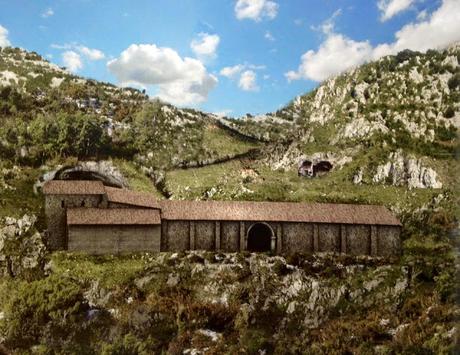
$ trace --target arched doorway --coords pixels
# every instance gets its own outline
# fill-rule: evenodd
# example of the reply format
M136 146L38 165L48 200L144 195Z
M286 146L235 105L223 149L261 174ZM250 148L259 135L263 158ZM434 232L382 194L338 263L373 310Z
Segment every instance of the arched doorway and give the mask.
M271 243L273 235L273 231L270 226L265 223L254 223L249 229L247 235L247 250L253 252L265 252L271 250Z

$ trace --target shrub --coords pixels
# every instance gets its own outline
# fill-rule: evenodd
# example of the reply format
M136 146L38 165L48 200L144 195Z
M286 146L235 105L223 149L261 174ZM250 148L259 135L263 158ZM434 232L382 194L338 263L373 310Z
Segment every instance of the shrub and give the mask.
M274 349L272 342L269 335L262 330L254 329L247 329L240 337L240 345L245 351L245 353L253 354L268 353L272 353Z
M448 86L451 91L456 90L458 90L460 87L460 73L457 73L451 77L448 81Z
M420 55L420 52L414 51L407 49L402 51L401 51L395 56L395 60L397 64L399 64L411 59L412 58L418 55Z
M78 329L84 319L84 314L88 307L84 302L80 286L73 280L55 276L51 276L45 279L28 283L23 281L12 294L5 307L5 317L7 321L1 325L2 332L5 336L5 342L8 347L15 348L28 348L42 341L45 335L64 341Z
M455 111L452 106L449 106L444 113L444 117L446 118L450 118L454 117L455 113Z
M273 270L277 276L284 276L290 273L291 273L291 269L289 269L285 263L280 260L276 260L273 266Z
M129 333L122 337L117 339L111 344L104 343L101 348L101 355L145 355L150 354L148 343L151 343L150 336L146 341L142 341L133 334Z

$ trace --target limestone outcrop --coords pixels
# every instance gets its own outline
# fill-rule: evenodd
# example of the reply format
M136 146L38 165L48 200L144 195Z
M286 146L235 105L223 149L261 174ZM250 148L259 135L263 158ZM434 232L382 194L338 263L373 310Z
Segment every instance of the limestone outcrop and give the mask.
M55 169L43 174L34 186L34 191L36 192L41 189L46 182L52 180L97 180L102 181L104 185L122 188L127 188L129 185L126 179L118 168L109 160L105 160L101 161L93 161L79 162L73 166L59 166Z
M21 275L28 271L40 268L45 254L45 247L40 233L36 231L34 227L37 217L33 215L25 215L19 219L7 217L0 221L0 274L4 275L8 275L13 277Z
M281 146L272 148L270 152L265 160L266 164L273 170L284 170L297 169L302 161L309 160L315 163L322 161L327 161L331 163L335 169L341 169L344 165L353 161L353 157L358 150L354 148L349 148L339 153L329 151L323 152L317 152L310 154L306 154L300 150L299 146L296 142L287 147L287 149Z
M415 188L442 188L442 183L439 179L435 170L425 165L422 159L418 159L410 155L406 155L401 151L397 151L390 154L387 162L378 166L375 174L372 179L374 183L388 183L397 186L407 185L410 189Z

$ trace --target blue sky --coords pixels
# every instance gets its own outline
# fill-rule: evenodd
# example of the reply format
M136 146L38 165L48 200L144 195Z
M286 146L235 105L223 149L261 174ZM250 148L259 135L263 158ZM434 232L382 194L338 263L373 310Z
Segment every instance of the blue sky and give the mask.
M274 111L298 95L309 91L327 78L357 65L406 48L423 51L429 48L442 47L460 39L460 0L196 0L14 0L0 0L0 46L10 45L36 51L58 65L65 66L76 74L122 85L144 87L149 94L181 106L195 107L211 112L225 112L234 117L249 112L255 114Z

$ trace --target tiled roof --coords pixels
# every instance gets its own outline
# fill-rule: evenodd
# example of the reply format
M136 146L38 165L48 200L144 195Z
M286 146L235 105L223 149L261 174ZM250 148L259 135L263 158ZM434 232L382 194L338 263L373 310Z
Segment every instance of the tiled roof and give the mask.
M105 189L107 196L109 202L124 204L134 206L153 208L159 209L160 207L158 201L154 198L152 194L132 191L131 190L109 187L106 186Z
M101 181L51 181L46 183L43 190L45 194L107 194L109 202L124 204L133 207L128 209L74 209L68 211L68 224L160 224L160 207L161 209L161 218L171 220L264 221L359 224L376 225L401 225L400 221L384 206L371 205L337 204L270 202L209 201L173 201L169 200L157 201L150 194L108 187L104 187Z
M67 224L70 225L157 225L161 223L160 212L154 209L138 209L134 208L126 209L109 209L87 208L75 208L67 210Z
M43 189L43 193L46 194L80 195L80 194L93 195L101 195L105 194L104 186L101 181L84 181L62 180L53 180L45 183Z
M177 201L165 200L160 202L162 219L171 220L216 220L239 221L273 221L296 222L329 223L382 225L401 225L400 221L384 206L370 205L340 204L300 203L278 202L244 202L222 201Z

